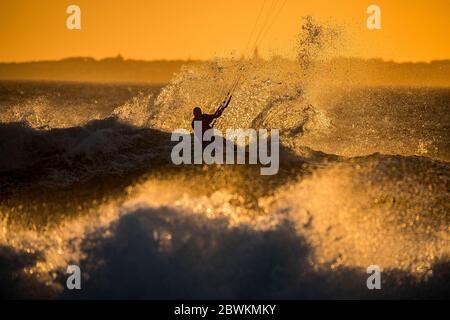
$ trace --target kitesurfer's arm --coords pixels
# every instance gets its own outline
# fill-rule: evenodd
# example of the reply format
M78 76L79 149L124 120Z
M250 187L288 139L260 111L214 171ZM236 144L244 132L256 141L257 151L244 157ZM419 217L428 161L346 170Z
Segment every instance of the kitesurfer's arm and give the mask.
M225 108L227 108L229 104L231 101L232 96L230 95L222 104L214 115L215 118L217 118L221 116Z
M209 126L213 121L216 117L216 115L214 114L203 114L202 121L204 123Z

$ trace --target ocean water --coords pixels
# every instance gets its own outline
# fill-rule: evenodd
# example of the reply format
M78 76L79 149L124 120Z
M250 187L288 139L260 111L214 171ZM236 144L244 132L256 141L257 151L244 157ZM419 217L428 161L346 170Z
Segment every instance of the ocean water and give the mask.
M282 60L253 60L246 68L246 76L236 90L231 104L217 123L217 128L279 128L281 133L280 170L276 176L260 176L258 165L172 165L170 133L177 128L190 129L193 107L199 105L209 112L214 112L239 70L235 62L217 60L183 69L166 86L154 87L143 84L100 84L53 82L0 82L0 291L3 298L347 298L449 298L450 164L450 88L331 86L310 76ZM74 292L65 289L68 264L78 264L82 271L82 291ZM368 290L366 268L377 264L382 270L382 290Z

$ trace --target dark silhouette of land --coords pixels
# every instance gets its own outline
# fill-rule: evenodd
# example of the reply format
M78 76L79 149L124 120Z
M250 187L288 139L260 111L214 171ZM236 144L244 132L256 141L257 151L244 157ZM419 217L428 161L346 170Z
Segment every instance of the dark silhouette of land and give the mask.
M37 80L60 81L101 82L145 82L155 84L167 83L182 66L197 62L186 60L157 60L153 61L125 60L120 56L98 60L89 57L69 58L56 61L44 61L13 63L0 63L0 80Z
M325 76L336 81L345 83L348 82L361 85L394 86L398 85L405 86L450 86L450 60L437 60L429 62L404 62L400 63L392 61L385 61L381 59L338 58L326 62L321 66L325 71L319 70L319 74L325 73Z
M120 56L98 60L89 57L69 58L57 61L44 61L13 63L0 63L0 80L36 80L59 81L104 82L140 82L156 84L167 83L182 66L203 62L199 60L159 60L149 61L124 59ZM409 62L400 63L378 59L336 58L318 64L319 69L314 75L328 77L332 82L348 84L393 86L397 85L424 86L450 86L450 60L441 60L429 62L419 62L415 63ZM292 64L292 68L300 68L299 64L295 61L281 58L276 59L283 59L288 64Z

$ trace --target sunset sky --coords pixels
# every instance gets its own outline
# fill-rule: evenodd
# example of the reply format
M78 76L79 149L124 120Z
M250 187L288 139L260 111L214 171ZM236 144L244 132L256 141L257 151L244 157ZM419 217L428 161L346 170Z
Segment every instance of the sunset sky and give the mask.
M264 0L131 0L127 1L87 0L0 0L0 61L52 60L75 56L89 56L101 58L120 54L126 58L139 59L206 59L217 56L241 55L245 47ZM311 15L320 21L343 27L344 35L340 41L342 47L337 54L345 56L374 57L399 61L425 61L450 58L450 0L287 0L285 5L259 48L263 56L277 54L293 58L296 38L300 30L301 16ZM371 4L377 4L381 9L382 30L369 31L366 27L366 8ZM67 30L66 25L66 9L71 3L81 7L82 30ZM277 0L279 8L285 0ZM273 0L266 0L267 9Z

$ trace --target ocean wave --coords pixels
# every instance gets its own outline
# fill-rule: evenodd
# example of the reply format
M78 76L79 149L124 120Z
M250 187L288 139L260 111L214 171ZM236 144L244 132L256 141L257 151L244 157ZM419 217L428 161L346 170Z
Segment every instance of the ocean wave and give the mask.
M189 298L196 297L239 298L252 297L291 298L434 297L446 291L448 278L448 230L450 223L447 209L449 168L446 163L415 157L373 155L318 166L305 177L291 177L274 189L261 192L253 190L256 206L244 206L243 190L253 191L244 186L254 172L250 170L233 171L234 179L228 179L225 172L212 168L213 180L227 180L214 190L198 184L198 179L205 179L207 174L204 170L176 174L164 179L149 177L127 187L123 200L116 197L97 206L87 209L90 213L66 219L56 226L37 230L8 226L3 220L2 245L13 251L12 255L27 265L23 277L33 277L40 284L52 292L49 296L74 297L70 292L64 290L65 266L71 263L79 264L83 271L83 297L124 298ZM383 272L383 292L374 295L365 288L365 268L372 264L380 265ZM244 284L254 278L258 285ZM266 279L266 287L258 282Z

